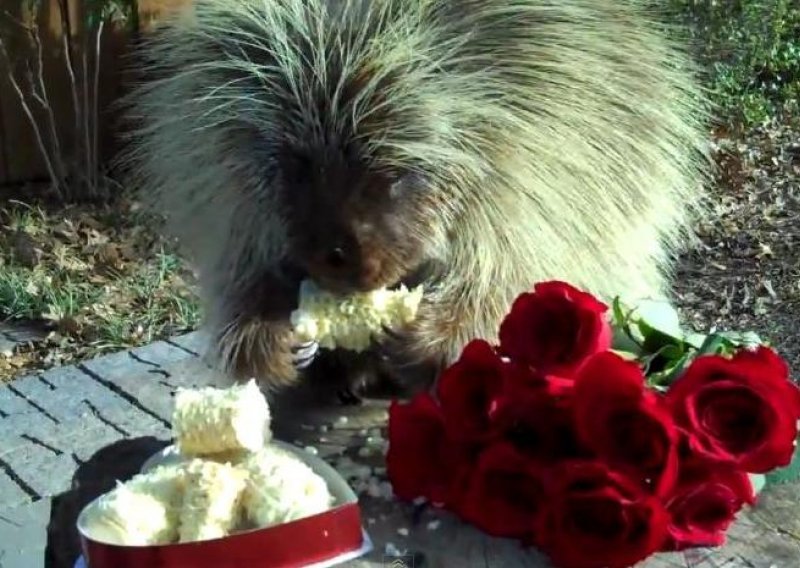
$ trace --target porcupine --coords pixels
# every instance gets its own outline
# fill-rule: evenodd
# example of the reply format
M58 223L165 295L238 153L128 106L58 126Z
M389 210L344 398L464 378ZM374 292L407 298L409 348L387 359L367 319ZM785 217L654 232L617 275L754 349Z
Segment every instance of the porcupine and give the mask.
M166 231L180 241L196 267L219 362L236 378L259 377L269 388L295 384L316 353L314 346L296 344L288 321L302 277L341 293L406 283L426 285L417 321L389 334L378 350L392 376L415 376L424 386L475 337L495 341L499 323L516 296L541 280L562 279L604 298L669 297L675 257L692 238L694 214L703 212L703 183L708 172L705 132L706 107L688 57L673 43L641 1L599 0L198 0L166 21L140 47L142 80L128 97L129 116L139 122L122 160L146 204L167 217Z

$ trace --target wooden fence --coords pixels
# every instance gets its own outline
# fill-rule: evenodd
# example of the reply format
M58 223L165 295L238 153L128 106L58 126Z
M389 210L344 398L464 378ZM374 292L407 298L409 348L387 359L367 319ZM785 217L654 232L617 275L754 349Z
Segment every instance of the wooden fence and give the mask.
M83 53L87 52L90 72L95 49L93 42L84 50L85 27L84 22L86 0L43 0L43 6L36 20L42 45L44 81L53 110L61 144L67 149L74 144L76 129L71 82L65 62L64 33L59 3L64 2L68 7L70 36L73 44L76 72L80 73L83 67ZM49 174L40 153L36 138L9 77L9 69L0 57L0 185L47 179ZM100 159L107 158L114 150L114 116L108 105L121 94L123 86L121 79L122 60L129 38L126 30L120 26L111 26L104 34L102 43L98 103L101 118L98 123L100 144ZM30 100L30 91L25 76L28 62L36 64L37 53L24 29L13 21L31 23L22 10L23 0L0 0L0 31L15 73L26 97ZM149 24L167 11L185 5L192 0L139 0L139 12L144 34ZM44 111L32 100L32 110L39 116ZM46 122L41 122L45 136L50 132Z

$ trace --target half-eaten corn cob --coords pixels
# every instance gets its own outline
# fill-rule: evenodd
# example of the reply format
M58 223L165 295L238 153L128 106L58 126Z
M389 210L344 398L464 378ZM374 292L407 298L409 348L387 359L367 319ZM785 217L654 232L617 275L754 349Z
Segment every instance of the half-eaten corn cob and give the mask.
M183 490L185 485L184 468L170 465L157 467L146 473L137 475L125 483L118 482L115 488L101 497L86 513L85 528L94 538L108 543L130 546L164 544L174 542L178 535L178 522Z
M207 387L192 389L180 389L176 392L172 423L173 433L180 453L189 456L200 456L245 450L255 452L271 440L270 413L267 401L253 379L246 383L226 388Z
M396 291L384 288L343 297L321 290L310 279L301 283L298 308L291 314L291 320L298 342L316 341L321 348L330 349L340 348L355 351L363 351L368 348L371 342L383 335L383 327L394 328L411 322L415 318L422 298L423 286L409 289L402 284Z
M333 498L329 491L326 481L308 466L291 454L275 446L268 446L258 452L253 454L242 464L248 470L249 476L244 495L244 507L248 522L259 527L267 527L307 517L323 512L332 506Z
M247 472L234 466L201 459L194 459L186 465L186 475L187 483L180 515L179 542L188 542L220 538L228 535L242 522L241 501L246 482Z

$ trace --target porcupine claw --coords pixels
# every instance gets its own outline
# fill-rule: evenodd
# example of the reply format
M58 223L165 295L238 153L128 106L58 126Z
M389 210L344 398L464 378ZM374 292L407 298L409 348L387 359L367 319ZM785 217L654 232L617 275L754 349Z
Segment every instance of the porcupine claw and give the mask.
M319 351L319 342L311 341L292 347L292 359L294 367L299 370L307 369L314 361Z

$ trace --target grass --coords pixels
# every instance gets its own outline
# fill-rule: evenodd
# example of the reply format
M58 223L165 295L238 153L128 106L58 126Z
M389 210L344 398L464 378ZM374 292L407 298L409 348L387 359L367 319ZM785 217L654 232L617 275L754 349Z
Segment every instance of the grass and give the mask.
M193 287L193 277L168 244L153 236L145 219L127 201L101 208L84 206L56 207L17 201L0 210L0 312L0 320L38 322L49 330L48 338L42 343L15 353L3 363L0 356L0 378L21 368L49 367L48 361L60 363L109 351L143 344L194 328L201 317Z

